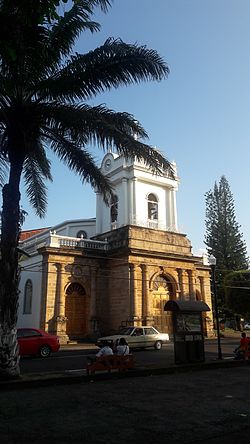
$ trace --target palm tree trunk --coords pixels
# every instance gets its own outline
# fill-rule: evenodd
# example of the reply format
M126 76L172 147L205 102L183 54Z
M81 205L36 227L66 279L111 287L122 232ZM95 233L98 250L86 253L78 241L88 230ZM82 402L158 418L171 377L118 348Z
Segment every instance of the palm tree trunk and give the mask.
M1 242L0 277L0 378L6 378L17 377L20 375L19 360L19 349L17 339L17 329L16 331L19 292L18 287L18 253L17 249L20 231L20 226L19 222L20 214L20 194L19 190L21 173L22 172L23 160L19 159L12 160L10 170L9 183L4 186L2 193L3 198L2 217Z

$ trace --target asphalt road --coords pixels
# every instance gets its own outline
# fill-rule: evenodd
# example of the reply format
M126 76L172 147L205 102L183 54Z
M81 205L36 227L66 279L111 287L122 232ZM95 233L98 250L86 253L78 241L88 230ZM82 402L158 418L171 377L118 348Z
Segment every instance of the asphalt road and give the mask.
M98 349L95 347L86 349L84 345L71 345L73 346L62 347L59 352L46 359L38 358L25 357L21 359L20 364L22 374L70 370L78 370L86 367L86 358L88 354L95 354ZM159 367L167 367L174 364L174 347L172 342L163 346L162 350L158 351L152 349L132 351L135 357L136 365L140 367L156 368ZM223 357L225 359L230 359L232 356L232 351L238 344L238 339L222 339L221 342ZM217 340L205 340L205 352L206 360L212 360L217 358Z
M126 444L130 442L138 444L248 444L250 434L250 406L249 365L233 368L203 369L157 376L157 375L117 378L96 381L92 380L72 384L39 386L21 390L11 390L0 395L0 430L1 444L26 444L30 443L43 444L51 443L56 444Z

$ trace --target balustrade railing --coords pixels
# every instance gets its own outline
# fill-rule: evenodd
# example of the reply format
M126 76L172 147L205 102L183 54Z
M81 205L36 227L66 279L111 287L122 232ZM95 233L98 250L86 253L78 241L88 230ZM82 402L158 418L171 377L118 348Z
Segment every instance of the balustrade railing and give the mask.
M131 216L129 219L129 223L132 225L159 230L166 231L175 232L179 232L179 231L176 226L172 225L167 225L163 222L161 220L141 219L134 217L136 216Z
M53 233L49 233L46 237L33 239L22 243L22 247L29 252L35 253L39 248L46 247L50 247L59 248L64 247L75 248L77 247L85 249L100 250L104 251L108 249L108 242L77 238L66 236L61 236Z

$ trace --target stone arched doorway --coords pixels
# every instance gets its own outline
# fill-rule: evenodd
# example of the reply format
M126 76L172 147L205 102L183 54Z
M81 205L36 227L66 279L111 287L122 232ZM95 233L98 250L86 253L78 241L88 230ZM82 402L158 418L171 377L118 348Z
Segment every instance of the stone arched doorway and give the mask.
M162 274L156 276L152 283L152 303L154 326L161 332L165 332L170 334L173 332L172 323L172 316L170 312L164 311L165 303L170 299L176 299L176 288L173 282L168 276Z
M70 339L79 339L87 335L87 323L88 305L88 301L84 287L78 283L71 283L66 291L65 304L65 315L67 319L66 332Z

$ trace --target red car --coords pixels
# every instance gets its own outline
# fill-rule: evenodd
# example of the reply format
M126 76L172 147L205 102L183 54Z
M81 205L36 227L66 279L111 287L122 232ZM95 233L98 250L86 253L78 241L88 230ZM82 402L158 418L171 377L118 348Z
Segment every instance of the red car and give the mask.
M48 357L52 352L56 352L59 350L60 346L59 340L57 336L47 333L42 330L33 328L18 328L17 331L17 337L19 345L19 353L21 356L26 355L38 355L44 358Z

